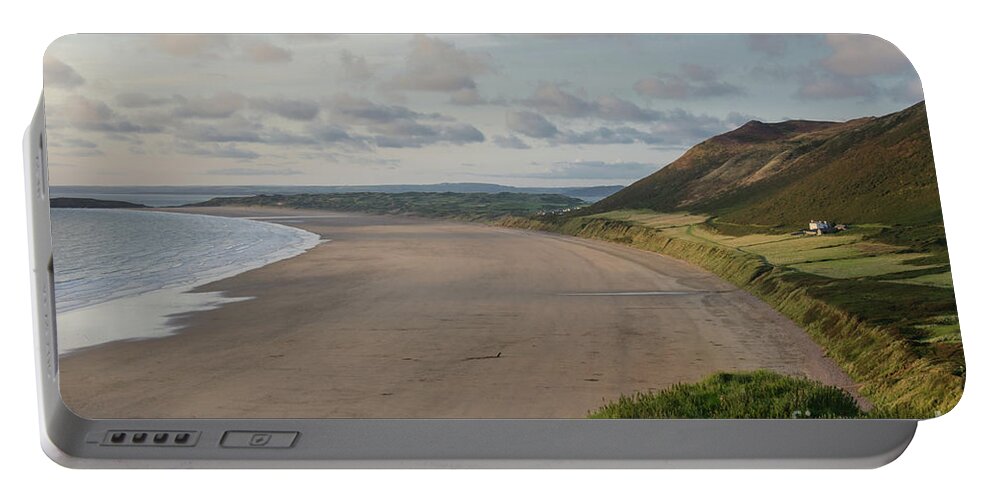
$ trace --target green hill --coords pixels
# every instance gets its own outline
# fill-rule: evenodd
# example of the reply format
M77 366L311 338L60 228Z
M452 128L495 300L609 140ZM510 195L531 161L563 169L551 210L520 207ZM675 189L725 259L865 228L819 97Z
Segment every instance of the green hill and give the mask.
M687 211L717 216L719 222L775 230L798 227L815 218L852 224L921 225L940 225L942 221L925 107L922 102L902 111L878 118L863 118L842 123L797 121L768 124L753 121L736 130L704 141L664 168L594 205L589 213L626 209L649 209L662 212Z

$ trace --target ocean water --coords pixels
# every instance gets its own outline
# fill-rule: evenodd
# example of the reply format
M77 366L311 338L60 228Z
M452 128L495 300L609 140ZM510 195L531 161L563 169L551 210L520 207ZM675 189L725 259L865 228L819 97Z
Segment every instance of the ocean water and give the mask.
M62 353L110 341L161 336L173 333L169 318L181 313L212 308L239 298L230 298L218 293L188 293L194 287L300 254L318 243L318 235L292 227L248 219L129 210L77 209L53 209L51 213L54 250L55 291L59 348Z

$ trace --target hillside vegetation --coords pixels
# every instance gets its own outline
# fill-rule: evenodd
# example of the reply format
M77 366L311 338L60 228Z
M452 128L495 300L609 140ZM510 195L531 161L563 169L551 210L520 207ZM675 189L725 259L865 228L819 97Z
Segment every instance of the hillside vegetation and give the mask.
M280 195L262 195L243 197L220 197L189 206L252 206L277 207L385 214L415 215L429 217L456 218L466 220L488 220L510 215L525 215L541 212L557 211L579 207L585 204L582 200L558 194L502 193L409 192L400 193L366 192L362 193L306 194Z
M774 229L792 228L814 218L831 217L838 221L883 222L890 224L940 224L941 215L925 107L923 102L902 111L879 118L865 118L842 123L791 121L775 124L751 122L736 130L710 139L692 148L670 165L595 204L591 210L599 212L621 209L648 209L664 212L681 210L707 213L719 217L722 222Z

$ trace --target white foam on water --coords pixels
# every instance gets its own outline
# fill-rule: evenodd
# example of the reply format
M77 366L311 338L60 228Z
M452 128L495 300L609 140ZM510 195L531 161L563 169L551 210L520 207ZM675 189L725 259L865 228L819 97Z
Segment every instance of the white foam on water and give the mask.
M158 337L174 333L175 327L171 319L178 314L211 309L240 298L228 298L219 293L189 293L193 288L303 253L320 242L318 235L289 226L237 218L129 210L57 209L52 211L56 282L55 286L58 338L60 353L118 340Z

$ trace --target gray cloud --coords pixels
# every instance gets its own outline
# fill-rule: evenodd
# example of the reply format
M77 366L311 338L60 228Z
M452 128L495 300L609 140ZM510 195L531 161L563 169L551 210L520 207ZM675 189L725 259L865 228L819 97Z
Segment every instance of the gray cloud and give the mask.
M63 88L73 88L82 85L85 81L83 77L72 67L51 55L46 55L43 60L43 69L44 85L49 86Z
M559 133L558 128L538 113L527 111L508 111L506 117L507 127L511 130L533 138L551 138Z
M182 121L175 126L175 134L186 141L218 144L231 143L251 143L318 146L339 145L354 149L368 150L370 145L387 148L416 148L439 143L459 145L486 141L484 135L475 127L438 114L422 114L401 106L379 104L367 99L340 94L329 101L328 105L333 114L345 118L348 122L366 125L367 133L357 134L333 122L319 122L306 127L303 134L266 126L263 122L253 122L233 112L236 106L217 106L216 103L228 103L230 99L211 99L212 105L202 108L210 110L197 115L217 118L210 121ZM252 107L302 121L312 121L319 115L317 103L272 99L247 99ZM223 149L215 151L230 157L240 152ZM208 155L216 149L197 150L195 154ZM223 117L227 112L232 112L231 116Z
M130 144L135 146L144 144L144 142L138 134L134 133L108 132L103 135L104 137L110 140Z
M636 179L644 177L658 169L657 165L649 163L634 162L576 161L556 162L548 171L526 174L525 177L553 179L595 179L599 180L614 179Z
M680 108L667 111L665 117L651 130L654 136L663 139L659 142L670 144L692 145L718 134L725 132L738 125L707 114L695 114ZM735 114L739 119L741 115Z
M585 130L572 130L558 127L539 114L527 111L516 111L508 112L507 125L510 130L535 138L547 139L552 144L595 145L641 143L651 145L690 145L728 130L738 125L745 116L738 113L729 114L726 120L704 114L694 114L682 109L677 108L666 111L658 111L647 129L637 128L629 126L611 127L603 126Z
M233 146L221 146L209 150L206 154L210 156L225 158L244 159L255 159L261 156L253 151L240 148Z
M635 83L634 90L643 97L678 100L702 99L721 96L738 95L744 93L741 87L725 82L720 81L696 83L678 76L666 79L655 77L641 79Z
M895 46L877 37L865 35L827 35L815 39L827 45L832 50L829 56L793 66L777 64L771 65L759 65L752 68L751 75L755 78L769 83L794 82L798 85L793 95L796 99L809 101L824 100L857 100L864 103L886 97L902 102L921 100L924 95L919 91L920 83L909 62ZM890 89L875 76L906 75L904 82Z
M824 69L821 63L816 61L797 66L786 66L780 65L758 66L752 68L751 76L761 81L778 83L785 82L794 82L797 86L791 97L803 101L814 101L856 99L866 102L877 98L886 92L874 82L872 78L848 76Z
M477 85L475 78L493 71L488 55L464 51L459 49L452 44L439 39L417 34L411 41L411 51L407 57L405 70L389 82L388 87L401 90L444 92L448 93L468 89L476 89Z
M863 78L855 78L838 75L819 73L814 73L801 77L801 84L794 97L801 99L811 100L834 99L848 99L852 98L873 99L879 94L880 90L873 82Z
M912 67L908 59L892 44L881 38L869 35L856 35L832 34L826 36L826 42L833 51L831 55L824 59L820 63L822 67L839 75L850 77L860 77L877 75L898 74L912 71Z
M260 132L261 127L243 120L230 120L221 126L201 123L184 123L179 125L173 133L178 137L191 141L221 143L237 142L260 143L265 142Z
M599 127L594 129L583 131L565 131L559 136L555 138L555 142L565 144L597 144L601 145L606 144L631 144L640 142L650 144L662 143L661 139L657 138L650 132L643 131L630 127L619 127L615 128L605 127Z
M83 149L72 150L66 155L74 157L95 157L104 156L104 152L99 149L91 149L87 148Z
M174 136L189 142L213 143L217 144L230 143L247 143L289 145L317 145L322 142L317 136L315 127L314 133L304 134L297 133L266 125L262 122L251 121L239 115L236 115L226 119L206 122L202 121L181 121L174 124L171 131Z
M644 122L656 121L662 118L662 113L654 110L643 108L631 102L612 96L605 96L597 99L596 104L596 115L603 119L613 121L621 121Z
M218 50L228 47L229 39L227 35L205 34L160 34L150 36L151 46L167 54L178 57L199 58L211 58L218 57Z
M769 34L752 34L747 36L748 46L752 51L763 53L770 56L781 56L785 54L788 45L787 36L783 35Z
M299 121L310 121L317 117L320 107L316 101L278 98L257 98L251 100L251 105L257 109L272 113L287 119Z
M550 83L543 83L538 86L530 97L521 102L526 105L534 108L543 113L568 117L584 117L593 114L596 110L596 105L576 95L567 92L557 85Z
M339 62L344 79L357 82L365 82L372 79L374 72L364 57L356 55L347 50L341 50L339 54Z
M217 144L209 143L203 144L191 143L183 141L177 144L176 150L181 153L190 155L243 160L252 160L260 157L260 154L250 150L241 148L231 144Z
M530 149L530 146L518 137L513 135L506 136L498 135L492 137L492 141L499 147L509 149Z
M644 78L636 82L633 87L636 92L643 97L676 100L684 100L703 99L722 96L744 95L744 88L719 80L717 70L696 64L682 64L678 74Z
M351 96L346 94L339 94L332 99L330 105L333 111L351 121L367 125L373 136L370 141L377 146L388 148L416 148L435 143L445 143L459 145L484 141L485 137L478 129L466 123L456 123L450 118L436 113L428 114L417 112L403 106L377 103L365 98Z
M391 148L415 148L438 143L446 143L460 145L485 141L485 136L477 129L471 125L459 123L454 125L442 124L426 124L404 119L377 126L372 129L377 134L374 138L374 142L378 147Z
M292 53L288 50L263 40L255 40L245 45L243 49L246 56L251 60L258 63L285 63L291 61L293 57Z
M57 144L49 143L50 146L63 146L77 148L82 148L91 149L99 147L96 143L87 140L75 138L67 138Z
M263 141L267 144L292 145L315 145L320 143L314 136L297 134L277 129L272 129L267 131L263 137Z
M290 50L275 44L260 36L243 36L212 34L160 34L149 36L151 47L163 53L176 57L194 59L215 59L223 57L231 57L260 64L285 63L292 61L294 55Z
M77 95L69 98L60 109L68 123L77 129L96 131L126 133L149 133L158 132L163 129L158 125L146 126L140 126L120 116L102 101L87 98Z
M362 140L351 135L349 131L337 125L322 123L311 128L311 132L316 139L322 143L328 144L337 143L358 145L362 144Z
M716 80L718 74L716 70L712 68L692 63L683 63L680 67L683 76L689 80L699 82L712 82Z
M103 156L104 152L100 149L98 144L88 140L77 138L61 138L57 141L49 140L48 145L50 149L54 151L58 150L59 155L75 157L90 157Z
M924 99L924 95L921 81L917 78L908 78L887 91L888 95L893 99L897 101L908 102L917 102Z
M141 108L158 106L167 104L174 101L173 99L160 97L154 97L144 93L138 92L128 92L119 94L115 98L115 103L119 106L126 108Z
M397 120L418 118L426 116L402 106L378 104L368 99L356 97L345 94L339 94L330 101L334 110L346 117L366 123L386 123Z
M477 89L473 88L465 88L452 92L450 101L454 104L466 106L478 105L486 103L486 100L481 97Z
M549 83L542 83L535 90L529 98L522 100L522 104L547 114L572 118L589 117L598 118L609 121L618 121L647 122L659 119L662 115L657 111L639 106L632 102L613 96L602 96L594 100L589 100L582 96L567 92L558 85Z
M240 94L226 91L217 93L208 97L176 97L180 104L175 111L175 116L186 118L204 118L209 119L228 118L245 106L247 100Z
M258 176L284 176L299 175L304 172L290 168L261 168L239 167L233 167L229 168L213 169L207 171L207 174L214 175Z
M747 114L736 112L732 112L727 115L726 123L734 127L740 126L750 121L756 120L761 121L760 117L755 115Z

